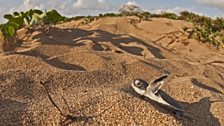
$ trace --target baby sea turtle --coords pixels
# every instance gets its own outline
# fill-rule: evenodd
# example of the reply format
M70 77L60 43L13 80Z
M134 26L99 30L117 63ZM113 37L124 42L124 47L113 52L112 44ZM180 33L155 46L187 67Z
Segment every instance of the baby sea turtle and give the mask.
M164 92L162 91L161 90L162 85L163 87L164 81L168 76L169 75L163 75L158 78L154 80L148 84L146 81L139 79L134 79L134 80L131 85L132 85L133 89L139 94L159 103L173 109L177 111L182 111L182 107L174 100L170 97L171 96L165 97L164 93L163 95L159 92Z

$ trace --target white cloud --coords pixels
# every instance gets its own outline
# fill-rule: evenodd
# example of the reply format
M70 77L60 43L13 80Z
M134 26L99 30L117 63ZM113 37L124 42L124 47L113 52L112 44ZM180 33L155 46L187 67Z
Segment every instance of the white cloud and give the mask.
M124 14L128 14L141 13L142 11L140 7L133 1L128 1L128 2L120 7L119 12Z
M74 2L73 6L77 8L83 9L81 8L86 9L86 8L89 9L100 9L107 8L107 4L105 0L90 0L92 1L88 0L76 0L76 2Z
M21 4L17 9L17 7L13 10L15 11L19 10L20 11L24 11L28 10L32 8L33 9L38 9L42 10L44 8L44 4L33 1L29 0L24 0L23 4Z
M173 8L168 8L156 9L149 12L151 12L156 14L160 14L166 12L174 13L178 15L180 15L180 12L185 11L189 11L199 15L205 15L195 10L195 8L187 8L175 7ZM209 16L207 15L206 15L204 16Z
M178 15L179 13L180 15L180 12L188 10L186 11L191 11L193 10L186 9L179 7L175 7L173 8L164 8L156 9L149 12L151 12L156 14L160 14L165 12L174 13Z
M26 11L30 9L41 9L42 11L46 10L55 9L60 13L63 15L67 16L84 15L92 15L97 14L103 12L111 11L111 9L115 9L113 5L106 0L62 0L47 0L49 1L43 0L24 0L20 2L17 2L17 5L13 5L7 4L9 6L1 6L0 11L0 22L5 22L4 18L3 20L3 15L7 13L11 13L16 11L18 12L22 11ZM0 0L0 2L2 1L4 0ZM6 2L2 2L5 3L6 5Z
M77 0L73 5L75 6L73 7L83 8L87 7L87 4L86 6L85 1L89 2L86 0Z
M135 1L129 1L125 4L128 5L137 5Z
M105 2L105 0L98 0L98 2Z
M178 14L183 11L185 10L187 10L179 7L175 7L173 8L166 8L160 9L152 10L152 13L160 14L164 12L168 12Z
M202 4L210 6L216 7L222 10L224 10L224 0L198 0L196 1L200 4Z

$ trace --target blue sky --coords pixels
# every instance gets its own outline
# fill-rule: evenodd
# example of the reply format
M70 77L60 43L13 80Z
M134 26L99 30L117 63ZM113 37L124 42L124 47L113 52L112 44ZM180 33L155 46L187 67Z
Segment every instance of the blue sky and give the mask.
M178 13L184 10L188 10L196 13L213 17L220 16L220 17L224 17L224 0L0 0L0 23L2 23L6 21L3 19L3 15L7 13L11 13L15 11L25 11L31 9L29 8L34 8L44 10L56 9L57 10L63 15L71 17L71 16L82 15L98 15L99 13L112 12L117 12L118 9L123 5L127 3L135 4L137 5L144 10L151 11L149 12L155 13L159 13L163 11Z

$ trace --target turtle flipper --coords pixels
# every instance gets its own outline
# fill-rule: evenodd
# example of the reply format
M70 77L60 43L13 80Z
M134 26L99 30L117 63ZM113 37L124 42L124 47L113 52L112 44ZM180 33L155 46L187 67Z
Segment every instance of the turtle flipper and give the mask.
M168 100L169 99L165 99L159 94L157 95L155 94L151 91L147 92L145 92L144 95L145 97L149 97L148 98L161 104L169 107L177 111L182 111L182 108L181 107L177 102Z
M169 76L167 75L163 75L161 76L158 78L157 78L150 83L147 89L148 92L150 90L155 94L161 89L164 84L164 79L165 79Z

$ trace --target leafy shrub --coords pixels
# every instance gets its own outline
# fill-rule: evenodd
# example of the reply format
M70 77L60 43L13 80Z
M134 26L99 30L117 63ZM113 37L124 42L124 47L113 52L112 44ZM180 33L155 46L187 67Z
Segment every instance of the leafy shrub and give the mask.
M67 19L67 18L60 15L56 10L52 10L47 12L43 12L40 10L35 9L35 10L30 9L29 11L25 12L15 12L12 14L7 14L3 17L9 21L4 24L1 24L0 27L1 35L3 36L4 40L5 43L9 43L10 38L15 37L16 35L17 30L22 27L26 26L26 28L31 29L36 25L45 24L54 24L58 23ZM14 43L16 43L16 41L14 38Z
M72 17L71 20L75 20L75 21L85 18L85 16L75 16L77 17Z
M10 21L4 24L0 25L1 32L2 32L4 36L8 38L13 36L18 29L19 27L20 26L16 23Z
M147 12L144 12L134 15L140 18L140 20L147 20L151 17L151 13Z
M19 27L19 25L13 22L8 22L4 24L1 24L0 27L0 43L1 41L0 46L0 50L2 51L9 50L7 49L16 43L16 32Z
M110 13L106 13L104 14L99 14L99 16L100 18L105 17L118 17L122 15L120 14Z
M172 19L176 20L180 18L176 15L176 14L168 12L164 12L160 14L151 14L151 17L160 18L165 18Z
M43 18L45 22L45 23L52 24L56 24L60 22L65 20L67 18L62 16L55 10L50 10L52 11L46 12L46 16Z
M87 24L95 20L95 17L91 16L88 16L84 18L84 22L82 23Z
M179 19L188 21L192 21L190 22L195 21L193 20L199 16L200 15L197 15L191 12L186 11L182 11L180 14L180 15Z
M211 45L218 46L218 47L223 46L224 41L222 32L224 29L224 19L222 18L216 18L215 20L205 16L201 16L188 11L184 11L180 13L181 15L179 19L180 19L192 22L194 24L194 28L191 30L186 32L190 33L189 34L189 38L195 38L200 41L211 44Z

